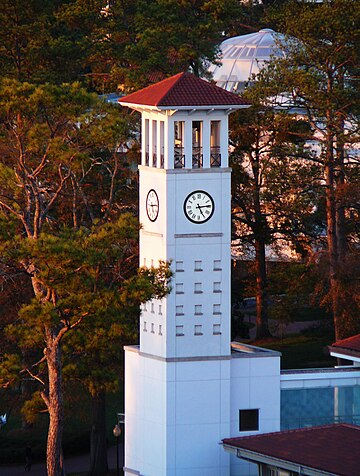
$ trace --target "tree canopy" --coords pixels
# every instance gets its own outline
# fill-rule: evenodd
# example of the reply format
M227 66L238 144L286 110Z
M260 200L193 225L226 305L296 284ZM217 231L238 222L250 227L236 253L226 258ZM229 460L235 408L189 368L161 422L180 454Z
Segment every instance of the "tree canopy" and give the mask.
M352 251L354 243L358 246L359 238L352 224L353 219L357 216L359 208L358 194L353 192L359 189L358 174L353 172L358 169L358 158L354 151L358 138L359 102L359 86L357 81L359 65L359 7L357 3L346 0L334 0L316 4L289 2L281 10L274 13L280 29L288 35L282 47L286 53L285 58L274 60L259 73L254 89L269 103L276 107L279 100L283 103L285 96L293 107L300 107L305 114L314 134L317 151L317 163L322 172L322 182L325 194L328 278L328 289L323 302L329 302L334 318L336 340L354 331L354 326L348 327L342 281L342 273L347 260L353 261ZM354 275L353 283L355 287L357 281Z
M9 322L4 329L9 344L1 350L1 385L7 388L26 375L39 385L40 393L50 417L47 452L47 469L49 475L61 475L61 441L63 425L63 388L62 369L64 360L62 343L67 334L86 323L84 336L106 329L107 335L133 333L135 325L134 310L140 303L166 294L170 273L166 264L162 264L156 269L142 269L136 272L138 225L134 216L123 214L121 204L117 199L124 179L121 175L123 157L118 154L119 146L130 140L131 121L118 111L114 116L113 109L75 84L58 86L49 84L38 86L13 80L3 80L0 90L0 145L2 152L0 167L0 217L1 255L5 266L11 267L24 274L32 282L33 300L23 305L15 322ZM76 349L69 339L66 350Z

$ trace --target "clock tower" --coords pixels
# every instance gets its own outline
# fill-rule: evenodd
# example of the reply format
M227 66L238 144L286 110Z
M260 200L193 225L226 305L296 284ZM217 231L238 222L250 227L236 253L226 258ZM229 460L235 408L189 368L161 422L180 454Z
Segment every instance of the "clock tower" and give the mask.
M165 299L149 301L142 306L140 322L140 345L125 347L125 417L126 429L125 452L125 475L168 476L229 475L229 462L218 442L229 435L230 417L230 189L231 170L228 166L228 115L233 111L246 106L241 98L187 73L181 73L121 99L120 104L142 112L142 154L140 167L140 266L158 266L159 260L170 261L174 273L171 292Z

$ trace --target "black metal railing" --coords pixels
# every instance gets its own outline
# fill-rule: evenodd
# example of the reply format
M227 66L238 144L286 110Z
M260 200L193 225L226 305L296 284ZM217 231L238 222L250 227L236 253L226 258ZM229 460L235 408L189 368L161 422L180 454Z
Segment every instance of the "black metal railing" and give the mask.
M185 166L185 159L184 148L182 147L175 147L174 150L174 168L184 168Z
M203 160L202 147L193 147L192 154L192 168L202 168L203 166Z
M210 167L220 167L221 165L221 158L220 147L218 146L214 146L210 148Z

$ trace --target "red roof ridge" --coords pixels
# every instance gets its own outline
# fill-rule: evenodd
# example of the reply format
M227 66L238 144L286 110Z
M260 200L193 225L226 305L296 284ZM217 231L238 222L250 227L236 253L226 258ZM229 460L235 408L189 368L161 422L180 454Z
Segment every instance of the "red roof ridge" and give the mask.
M172 86L172 88L170 88L167 91L159 102L165 102L166 104L166 100L171 92L171 91L182 78L187 74L190 74L186 72L181 72L169 78L166 79L169 80L174 80ZM165 79L164 81L166 81Z

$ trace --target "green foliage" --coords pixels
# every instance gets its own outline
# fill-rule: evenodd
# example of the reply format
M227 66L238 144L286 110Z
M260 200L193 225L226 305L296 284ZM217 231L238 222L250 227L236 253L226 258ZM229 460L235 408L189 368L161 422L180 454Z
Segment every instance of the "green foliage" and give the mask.
M136 334L137 314L140 303L155 297L160 299L168 292L167 285L171 275L169 268L165 263L161 263L158 269L141 269L136 273L138 224L135 218L128 214L123 214L115 222L95 225L90 229L81 228L76 230L63 227L57 234L42 233L36 240L31 238L19 239L12 245L8 244L7 250L13 260L31 262L35 271L35 280L44 292L35 296L31 303L23 306L19 314L19 322L8 325L5 329L6 335L21 351L41 349L47 328L54 333L67 332L81 324L74 336L67 338L64 348L65 354L65 374L75 377L87 368L85 382L93 393L104 387L108 390L117 388L118 370L109 364L109 359L121 358L121 342L126 343ZM5 385L11 378L15 379L22 366L20 354L4 355L1 367L1 385ZM44 380L45 367L36 368L38 378ZM29 402L27 409L36 408ZM103 371L108 365L108 372Z
M17 354L11 354L5 353L1 355L0 374L0 382L2 382L2 386L6 387L8 382L12 382L14 380L14 376L18 374L22 368L21 357Z
M46 410L43 399L42 399L40 391L35 391L32 395L30 399L25 402L21 410L21 412L25 419L26 423L32 424L36 421L38 414L42 412L46 412Z
M64 224L72 224L76 227L82 222L90 223L97 218L103 218L113 213L116 198L122 186L126 186L131 194L130 187L125 184L129 177L129 172L124 172L123 158L118 154L118 148L125 145L132 137L132 132L136 127L134 120L125 112L97 100L95 96L84 91L77 83L58 86L47 84L41 86L4 79L0 86L0 147L2 151L2 157L0 169L0 203L2 214L12 221L17 219L25 229L28 236L37 236L44 225L49 230L57 227L59 216ZM105 213L100 212L103 206L107 207Z
M120 56L115 60L113 74L128 88L138 88L189 68L197 75L204 75L207 63L215 60L218 54L217 45L222 39L222 35L227 32L233 18L237 17L240 12L238 3L232 0L207 2L202 0L191 1L159 0L141 1L136 3L136 9L132 12L131 21L132 41L128 41L124 49L119 50ZM116 3L113 8L114 21L118 20Z

